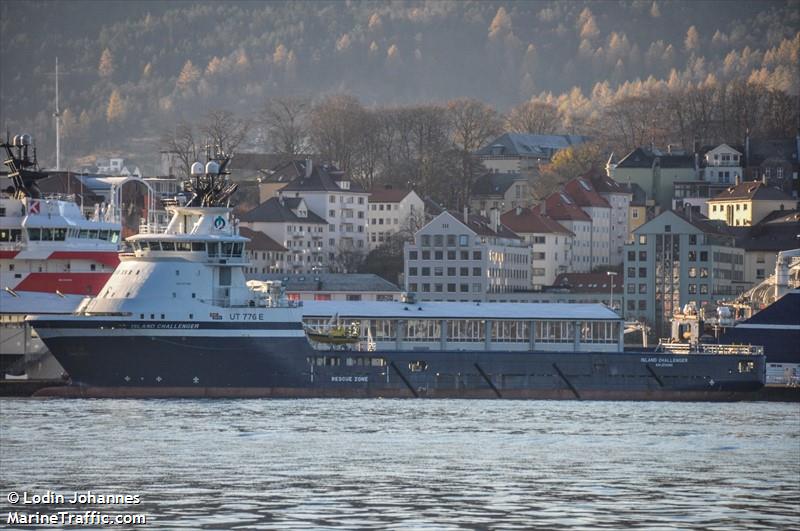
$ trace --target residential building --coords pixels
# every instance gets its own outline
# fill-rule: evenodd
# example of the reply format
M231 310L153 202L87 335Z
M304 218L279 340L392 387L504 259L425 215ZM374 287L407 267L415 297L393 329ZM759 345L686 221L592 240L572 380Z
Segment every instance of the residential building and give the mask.
M280 282L288 300L297 301L400 301L402 293L399 287L388 281L374 274L358 274L323 273L319 274L294 274L290 275L274 274L247 275L247 279L270 282Z
M529 207L532 203L532 197L530 193L528 177L516 172L505 172L489 171L478 178L473 186L470 201L470 209L485 216L491 209L496 209L502 212L518 207Z
M285 271L301 273L318 272L327 269L329 265L324 249L324 242L327 235L327 222L309 209L303 198L290 198L274 197L240 216L240 227L247 228L264 233L286 249Z
M589 137L577 135L549 135L518 133L505 133L479 150L475 154L488 170L504 173L518 173L529 177L537 174L540 163L548 162L557 151L587 142Z
M284 273L290 269L287 265L287 259L288 250L283 246L262 232L253 230L240 225L239 230L240 235L249 238L250 240L246 247L246 253L250 263L245 269L244 273L248 276L257 274L280 273Z
M612 179L603 171L593 170L583 177L589 179L593 188L606 200L611 207L610 219L609 250L609 265L618 266L624 262L624 246L629 237L629 225L630 207L634 194L625 186Z
M737 185L742 181L743 169L742 165L743 161L742 151L727 144L721 144L717 146L703 146L695 156L699 162L698 179L691 181L676 181L673 185L672 209L684 211L687 206L691 207L708 218L709 213L707 201L720 193L726 188L732 185Z
M412 190L404 190L387 187L371 191L368 200L369 208L367 212L367 221L368 245L371 250L383 244L391 235L403 232L412 237L415 232L425 224L425 206L423 200Z
M284 187L277 191L279 199L302 198L310 210L316 214L328 224L321 246L324 257L323 263L333 272L352 272L367 252L367 213L369 193L342 171L331 165L325 164L315 164L309 159L305 161L295 161L285 169L294 176Z
M655 149L640 148L635 149L616 164L609 162L608 169L608 176L621 184L630 183L636 184L644 190L648 199L652 199L661 210L667 210L671 207L675 182L698 181L698 174L695 159L692 155L674 152L665 152Z
M96 159L94 168L88 168L88 173L96 173L100 175L117 176L133 176L141 178L142 174L139 167L129 161L126 164L124 159L119 157L112 157L110 158L98 158Z
M660 338L668 334L673 314L693 301L698 309L709 303L722 299L734 298L748 287L744 280L744 250L734 246L734 237L715 224L697 214L684 216L674 211L665 211L634 231L634 241L626 246L625 273L625 319L643 319L652 326Z
M700 176L701 180L711 183L716 183L728 185L733 184L737 184L742 181L743 170L742 165L742 152L724 143L712 148L708 147L702 148L703 160L700 170Z
M555 220L563 227L573 234L569 256L570 260L567 271L572 272L590 272L592 268L592 219L584 210L580 208L570 196L564 192L560 191L551 194L533 208L538 213Z
M648 199L643 189L638 185L634 183L617 183L625 190L631 194L631 199L628 210L628 233L626 237L626 243L633 241L633 231L656 216L658 209L654 200Z
M708 200L709 210L709 219L722 221L731 226L751 226L762 220L765 216L776 210L790 210L795 208L798 201L777 188L771 187L760 181L746 181L734 186L729 187L713 198Z
M736 236L736 246L744 249L744 281L749 284L754 284L762 281L774 273L777 259L777 252L800 248L800 211L796 210L789 211L776 211L768 215L753 227L741 227L733 229Z
M406 291L416 293L419 300L474 301L485 301L489 295L528 290L530 286L531 249L520 237L501 224L497 212L492 221L465 212L463 216L457 217L445 211L415 233L413 243L407 242L404 247L404 274Z
M793 138L765 139L750 138L749 134L745 138L744 155L745 163L744 176L745 180L764 180L768 185L779 188L796 198L800 190L800 180L797 175L800 170L800 132Z
M566 182L563 189L573 200L591 219L590 246L590 265L591 269L597 266L606 266L610 265L611 206L609 202L596 191L588 179L579 177Z
M526 241L532 250L531 258L530 287L534 289L540 289L553 283L558 275L567 272L572 260L571 254L573 246L574 234L552 218L541 214L535 209L518 207L502 214L500 219L502 224L507 227Z
M293 159L282 163L267 170L262 171L262 175L258 178L259 200L262 203L273 197L278 197L278 191L300 176L305 174L305 168L307 164L314 164L305 159Z

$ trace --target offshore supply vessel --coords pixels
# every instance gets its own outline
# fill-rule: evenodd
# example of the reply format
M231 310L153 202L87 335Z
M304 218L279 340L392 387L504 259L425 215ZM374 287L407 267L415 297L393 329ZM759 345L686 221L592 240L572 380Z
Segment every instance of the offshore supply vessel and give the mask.
M71 314L85 296L96 295L108 280L119 262L118 253L122 228L115 204L96 205L94 215L88 218L75 200L75 195L42 192L37 182L49 175L39 169L32 137L23 133L0 143L8 171L0 190L0 382L6 380L59 378L64 371L47 352L46 348L25 323L25 317L32 313Z
M228 200L235 189L225 178L228 158L193 164L187 203L170 205L171 221L163 232L152 231L127 238L133 252L121 255L121 263L97 297L86 299L72 316L32 316L31 324L71 377L71 385L39 393L67 396L470 397L668 400L735 400L764 386L765 359L761 347L744 345L695 345L678 353L668 351L625 352L621 317L601 304L510 304L405 302L300 304L287 301L278 284L249 288L244 277L247 238L240 236ZM325 326L346 321L351 341L338 341L339 333L326 340Z

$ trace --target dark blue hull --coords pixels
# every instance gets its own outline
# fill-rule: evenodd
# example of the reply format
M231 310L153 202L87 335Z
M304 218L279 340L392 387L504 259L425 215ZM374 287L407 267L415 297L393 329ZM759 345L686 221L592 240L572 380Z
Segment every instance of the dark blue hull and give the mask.
M732 400L764 386L764 356L678 355L635 352L613 353L402 351L355 352L311 350L305 338L273 339L238 337L144 336L52 337L44 341L72 378L73 390L96 396L233 396L330 397L469 397L676 400Z

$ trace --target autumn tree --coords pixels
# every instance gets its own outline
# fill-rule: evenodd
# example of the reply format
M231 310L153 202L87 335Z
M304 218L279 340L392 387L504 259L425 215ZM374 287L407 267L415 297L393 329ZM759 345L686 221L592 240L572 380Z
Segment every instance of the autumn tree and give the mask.
M110 78L114 71L113 57L110 50L106 47L102 52L98 67L98 71L99 75L103 78Z
M594 143L586 143L576 145L557 151L549 162L541 167L539 176L535 178L530 188L534 200L539 201L557 189L560 185L569 180L584 174L593 168L595 169L604 168L606 162L604 155L598 145Z
M126 112L126 104L120 94L119 89L114 89L110 95L106 111L106 119L109 124L119 122L124 119Z
M184 90L192 86L200 77L200 72L198 68L193 65L191 60L187 60L182 69L178 77L176 84L179 89Z

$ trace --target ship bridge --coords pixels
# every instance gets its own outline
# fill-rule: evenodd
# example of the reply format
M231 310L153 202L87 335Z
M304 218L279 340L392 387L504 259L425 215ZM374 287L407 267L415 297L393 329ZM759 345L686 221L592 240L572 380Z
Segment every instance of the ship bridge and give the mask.
M338 302L305 302L301 308L306 329L322 332L332 327L359 331L359 342L351 348L363 350L408 350L489 351L496 350L582 352L622 352L624 320L617 314L601 304L476 303L427 302L413 303L381 302ZM329 345L314 345L320 349L329 349Z

